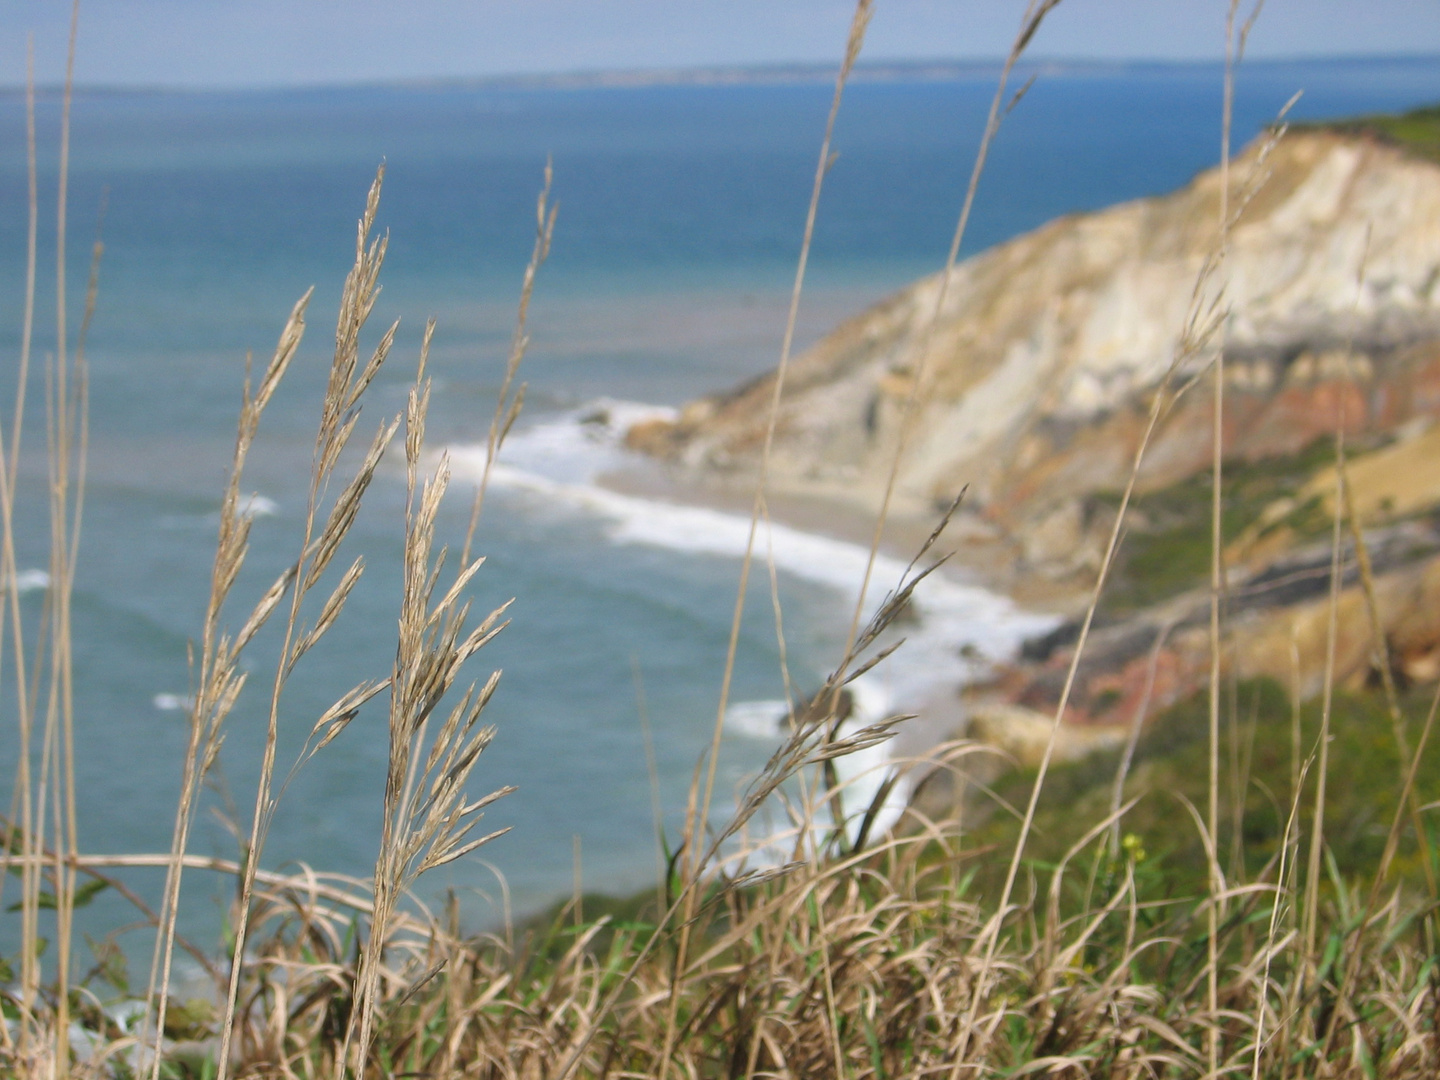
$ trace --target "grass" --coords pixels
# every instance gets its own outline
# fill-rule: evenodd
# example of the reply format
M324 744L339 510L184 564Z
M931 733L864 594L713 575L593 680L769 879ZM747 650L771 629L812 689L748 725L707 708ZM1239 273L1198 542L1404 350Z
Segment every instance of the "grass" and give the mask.
M1068 894L1051 916L1042 890L996 951L990 978L977 980L988 914L983 895L963 873L974 861L918 860L916 845L797 873L792 879L725 894L695 936L697 957L677 975L674 937L652 952L579 1061L579 1075L659 1075L666 1064L679 1075L918 1076L948 1071L967 1011L979 1000L971 1068L1006 1073L1037 1066L1062 1075L1196 1074L1209 1018L1194 985L1205 966L1204 917L1193 895L1174 895L1152 857L1134 848L1093 875L1087 859L1062 884L1074 893L1093 892L1090 905ZM1367 953L1360 991L1347 999L1294 987L1304 967L1284 944L1271 956L1271 979L1262 978L1273 906L1257 892L1223 923L1223 1062L1247 1073L1258 1048L1261 1075L1306 1074L1326 1060L1338 1075L1421 1075L1434 1064L1426 1033L1433 1011L1433 968L1421 925L1402 909L1387 909L1363 928L1356 926L1360 900L1341 883L1328 898L1320 969L1333 968L1338 944ZM374 1065L388 1073L454 1074L456 1062L480 1076L555 1075L594 1020L594 1004L618 985L650 927L617 929L607 944L594 948L597 922L511 950L498 942L432 946L446 965L425 991L380 1012ZM252 1052L257 1073L325 1071L327 1027L346 1006L343 988L308 978L303 985L259 988L258 1011L272 1017L284 1009L284 1038ZM1319 1050L1328 1018L1339 1013L1346 1023L1339 1053ZM671 995L680 1029L668 1061L660 1056ZM305 973L344 960L312 946ZM1257 1037L1255 1019L1263 1014L1272 1026ZM283 957L300 960L299 936Z
M1327 130L1346 135L1370 137L1427 160L1440 162L1440 105L1429 105L1398 114L1377 114L1335 121L1313 122L1303 126L1313 130Z
M394 330L368 331L386 245L370 235L382 188L377 176L360 221L314 446L310 500L293 564L255 598L234 596L250 524L238 492L262 413L280 388L306 328L308 295L296 304L259 379L246 388L220 523L171 851L158 857L88 859L75 846L68 595L83 503L84 337L48 369L55 552L44 619L26 621L12 591L3 629L21 752L4 858L19 884L20 947L0 988L0 1068L14 1076L224 1077L897 1077L1064 1076L1426 1077L1440 1069L1440 986L1427 814L1440 771L1431 698L1415 693L1392 700L1328 692L1320 705L1295 706L1271 683L1211 689L1157 721L1129 764L1120 813L1109 810L1118 761L1103 757L1001 777L988 822L926 823L857 851L844 830L834 760L888 738L899 717L842 735L836 711L846 682L880 658L881 634L905 612L939 529L875 614L855 610L849 647L728 819L710 818L714 752L693 786L687 824L656 891L619 902L580 895L541 918L481 938L464 934L453 897L437 910L422 901L422 875L490 840L476 825L505 787L474 799L469 781L494 733L482 721L497 675L471 681L472 663L503 625L504 607L471 619L466 587L482 567L469 551L485 494L482 480L458 566L435 543L435 519L449 476L425 454L428 328L404 414L379 419L367 449L350 448L369 386L389 357ZM403 579L393 669L338 695L293 763L277 760L288 682L317 640L343 630L345 603L365 564L340 556L379 461L392 443L406 464ZM1108 583L1131 602L1202 579L1222 545L1337 447L1318 446L1291 462L1231 469L1139 500L1145 521L1116 560L1149 434L1138 451L1072 664ZM339 738L367 702L385 703L389 745L379 857L367 880L264 870L265 839L288 774ZM272 619L284 642L267 678L268 732L251 822L239 859L223 865L188 853L194 810L235 702L251 678L243 653ZM155 951L143 979L111 944L92 941L93 966L74 961L73 914L103 888L123 889L106 865L152 865L166 873L160 910L136 906L155 931ZM238 884L223 949L198 948L175 932L182 876L201 864L231 872ZM519 409L528 299L554 229L547 172L515 336L487 445L498 453ZM731 857L754 815L786 794L795 838L788 862L747 866ZM1177 364L1212 353L1223 322L1212 293L1224 242L1200 273ZM178 1001L169 979L176 949L191 950L214 975L214 1000ZM0 461L0 560L13 581L16 414L9 458ZM1002 77L946 265L953 269L983 163L1009 101ZM865 34L869 2L857 7L829 123ZM1029 4L1005 74L1053 7L1056 0ZM805 250L830 158L828 127L816 173ZM1230 5L1233 60L1250 28ZM1175 392L1168 377L1156 395L1150 433ZM917 373L907 405L902 454L925 373ZM767 515L763 475L752 519Z
M1259 879L1280 848L1289 805L1314 799L1313 769L1297 790L1296 782L1303 760L1293 760L1296 745L1308 756L1319 736L1319 702L1304 703L1294 728L1295 711L1284 689L1270 680L1255 680L1233 688L1234 716L1226 718L1224 755L1238 773L1226 793L1221 827L1232 840L1227 858L1242 863L1244 880ZM1184 800L1198 805L1204 798L1208 697L1203 692L1159 714L1140 740L1125 787L1125 800L1136 800L1124 818L1124 831L1135 836L1170 886L1182 893L1203 891L1206 858L1200 836L1185 824ZM1381 861L1399 782L1406 764L1395 745L1384 695L1375 690L1338 693L1332 752L1337 761L1325 808L1327 845L1338 872L1350 883L1363 882ZM1057 768L1046 785L1031 853L1038 864L1056 863L1093 823L1106 817L1120 754L1101 753ZM1421 848L1408 831L1392 868L1394 883L1417 903L1426 891ZM1005 847L1015 831L1013 820L999 813L972 834L974 845ZM1422 791L1440 790L1440 747L1430 745L1422 757L1417 781ZM1034 770L1016 770L995 784L996 797L1012 803L1027 790ZM1407 714L1423 713L1428 704L1428 690L1415 690L1401 703Z
M1107 596L1107 608L1113 612L1136 611L1206 582L1212 546L1207 530L1212 511L1212 477L1202 472L1137 498L1129 518L1125 544L1118 557L1113 581ZM1332 464L1335 458L1333 441L1320 438L1297 454L1228 464L1221 497L1221 536L1227 546L1241 537L1273 503L1298 492L1319 468ZM1297 508L1284 519L1300 541L1326 535L1331 522L1317 498ZM1120 493L1102 493L1095 501L1113 512L1120 501Z

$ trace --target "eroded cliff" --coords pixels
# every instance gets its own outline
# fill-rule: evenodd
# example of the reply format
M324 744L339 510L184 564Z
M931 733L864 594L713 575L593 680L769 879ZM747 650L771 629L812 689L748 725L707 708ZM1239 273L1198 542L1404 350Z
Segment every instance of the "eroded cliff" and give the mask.
M942 277L927 278L847 322L794 362L787 381L772 462L772 489L874 509L879 505L914 378L922 374L914 426L900 468L894 511L922 517L969 485L968 509L1005 537L1021 566L1057 580L1095 566L1105 525L1105 495L1123 487L1157 386L1181 349L1199 281L1224 317L1227 390L1226 455L1248 462L1295 454L1342 422L1355 437L1385 435L1440 412L1440 165L1363 135L1309 131L1289 134L1266 155L1254 145L1232 165L1230 205L1243 206L1221 272L1206 279L1202 269L1216 253L1222 182L1218 169L1205 172L1178 193L1060 219L958 265L937 311ZM654 422L631 429L629 444L673 463L676 470L721 482L754 476L774 380L768 375L738 389L692 402L675 422ZM1211 455L1210 396L1202 387L1184 394L1164 418L1141 475L1140 491L1160 490L1202 470ZM1186 360L1182 377L1202 371L1214 350L1203 348Z

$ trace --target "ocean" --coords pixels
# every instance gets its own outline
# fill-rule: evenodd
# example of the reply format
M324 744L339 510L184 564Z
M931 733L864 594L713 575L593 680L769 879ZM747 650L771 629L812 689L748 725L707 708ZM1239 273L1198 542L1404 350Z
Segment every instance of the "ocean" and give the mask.
M430 445L450 451L456 476L441 531L458 548L508 345L545 162L553 162L558 224L531 313L525 413L499 463L478 535L477 612L514 597L509 626L473 663L477 680L504 669L486 717L499 731L476 771L477 794L508 783L520 789L487 812L485 826L513 831L422 884L427 898L454 888L469 926L481 928L569 895L578 868L585 890L627 893L650 887L657 872L656 802L673 845L694 769L711 736L747 523L727 513L617 493L596 482L607 471L638 467L617 440L622 422L748 378L775 365L830 88L821 82L616 87L378 87L213 93L79 92L74 100L69 252L72 335L96 230L105 242L90 356L89 469L74 610L80 845L87 853L167 850L184 742L189 648L199 635L247 353L264 362L295 299L315 285L302 354L266 419L245 484L258 514L232 620L298 552L311 450L341 282L353 255L355 222L378 163L387 169L379 223L391 240L369 342L398 317L398 343L365 408L361 437L402 406L426 318L436 317ZM799 324L801 343L942 263L993 87L993 71L936 80L859 81L846 91ZM996 142L964 249L971 254L1055 217L1172 189L1219 159L1221 79L1216 65L1043 66ZM282 704L281 777L317 716L354 682L388 672L394 653L404 497L402 470L384 466L349 543L369 566L339 625L297 672ZM373 709L295 775L284 794L263 861L366 875L378 841L387 739L383 708ZM907 646L866 680L859 698L870 715L906 708L966 674L965 645L997 658L1048 622L971 582L945 577L923 592ZM1249 64L1238 83L1236 144L1250 140L1298 89L1300 119L1408 107L1440 98L1440 64L1424 59ZM778 527L761 544L775 554L790 676L799 691L816 688L843 648L865 555L850 543ZM721 763L717 814L775 747L784 688L767 575L756 573L742 631ZM233 858L254 797L268 684L262 642L191 845L192 852ZM23 99L0 96L0 415L9 417L22 316L25 210ZM20 586L32 616L38 609L46 551L42 398L36 389L20 478ZM53 345L53 256L43 240L53 216L59 102L48 92L40 104L42 223L37 365ZM230 892L226 880L199 871L188 876L182 932L213 942ZM16 749L11 705L0 706L0 782L9 791ZM85 916L91 929L130 921L122 900L103 894ZM126 878L141 895L158 896L159 873L136 870ZM904 563L887 556L876 580L892 585ZM871 756L871 791L885 761Z

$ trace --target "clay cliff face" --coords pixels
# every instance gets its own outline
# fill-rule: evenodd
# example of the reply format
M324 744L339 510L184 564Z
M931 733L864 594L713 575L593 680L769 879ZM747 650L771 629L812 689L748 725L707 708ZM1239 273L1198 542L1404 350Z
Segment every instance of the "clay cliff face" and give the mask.
M846 323L793 363L778 424L772 488L877 508L895 449L903 406L917 372L925 370L916 425L901 467L895 512L926 515L970 484L969 507L1014 539L1023 561L1061 572L1093 563L1096 553L1090 494L1122 488L1148 412L1150 395L1176 356L1203 265L1215 250L1222 178L1212 169L1176 193L1058 220L969 260L956 269L931 329L941 278L927 278ZM1334 428L1340 415L1352 433L1389 431L1440 411L1440 167L1372 140L1322 132L1289 135L1265 157L1253 146L1231 166L1232 206L1262 177L1235 228L1223 274L1227 387L1226 454L1248 460L1293 453ZM773 383L769 375L739 389L691 403L674 423L654 422L631 429L629 444L701 476L742 478L754 475ZM1210 456L1209 394L1202 387L1185 394L1165 418L1142 475L1141 490L1161 488L1202 468ZM1189 362L1192 372L1209 359L1203 352Z

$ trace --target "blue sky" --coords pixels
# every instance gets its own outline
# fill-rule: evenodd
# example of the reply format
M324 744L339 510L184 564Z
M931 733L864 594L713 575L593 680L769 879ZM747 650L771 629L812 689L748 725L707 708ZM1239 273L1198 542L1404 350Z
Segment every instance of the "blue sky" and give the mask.
M271 86L651 68L835 61L853 8L851 0L83 0L77 78L81 83L139 86ZM1064 0L1032 47L1035 54L1071 58L1214 58L1222 51L1225 0ZM1440 0L1269 0L1252 39L1252 55L1276 57L1440 52ZM866 53L870 59L989 58L1003 53L1019 19L1024 0L878 0ZM0 0L0 85L23 81L25 39L34 33L38 78L53 83L62 73L69 0Z

